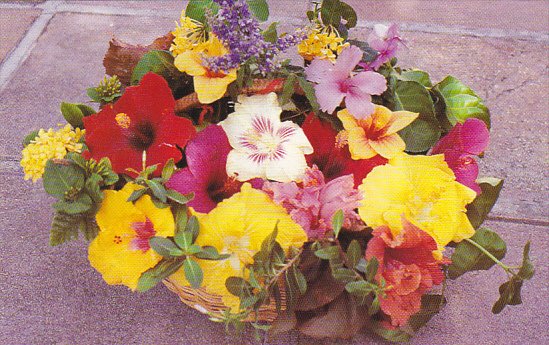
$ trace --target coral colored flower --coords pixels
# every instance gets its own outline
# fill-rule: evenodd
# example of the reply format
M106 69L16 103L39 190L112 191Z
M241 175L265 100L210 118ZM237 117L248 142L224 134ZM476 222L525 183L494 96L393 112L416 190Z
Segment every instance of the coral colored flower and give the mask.
M330 29L324 28L317 28L312 31L305 40L302 41L298 46L298 52L305 60L310 61L316 58L322 59L326 59L332 62L336 62L336 54L340 54L343 49L349 47L350 43L343 43L344 40L335 29L331 28Z
M379 105L375 105L375 110L371 116L365 119L356 119L346 108L338 112L338 117L342 121L347 137L350 152L353 159L366 159L374 157L378 154L385 158L391 158L404 151L406 146L404 141L400 137L397 132L405 127L415 120L419 114L406 111L400 111L392 112L388 109Z
M433 237L441 249L451 241L458 242L473 235L474 230L466 215L466 205L473 201L476 196L474 191L455 181L455 176L446 163L443 155L427 156L411 156L404 153L390 160L388 164L374 168L359 187L364 197L359 213L363 221L369 226L374 228L384 225L388 225L396 236L402 228L401 216L404 215L410 222L419 227Z
M374 29L368 37L367 41L371 48L378 51L378 53L374 61L366 64L361 63L361 66L368 69L376 70L395 56L402 39L399 35L398 31L398 27L395 23L388 26L382 24L374 25Z
M354 181L352 175L341 176L326 183L322 172L315 167L307 169L303 182L299 185L294 182L285 183L267 182L263 185L263 190L267 192L277 204L282 205L296 222L302 226L310 239L318 239L323 238L326 232L333 229L332 220L334 214L341 209L344 213L345 218L344 227L349 228L353 222L360 220L357 214L354 210L359 206L361 198L360 192L354 189Z
M240 190L242 183L238 181L232 176L227 176L226 169L227 156L232 149L229 143L226 135L223 129L217 125L210 125L198 134L196 138L189 142L186 149L186 154L188 167L175 172L167 183L167 187L174 189L179 192L184 194L194 192L195 198L187 204L199 212L209 212L221 201L231 196Z
M353 71L362 58L363 52L357 46L350 46L342 51L333 65L329 60L317 59L313 60L305 70L308 80L315 83L315 93L319 104L322 110L331 113L340 105L343 99L345 99L345 104L350 113L356 117L361 119L366 117L374 111L374 105L371 101L371 95L381 95L386 89L386 79L382 75L372 71L360 72L353 75Z
M78 128L74 129L68 124L56 131L50 128L47 132L41 128L37 135L22 151L22 158L20 164L23 167L25 175L24 180L30 179L34 182L41 178L44 173L46 164L49 159L63 159L68 152L76 152L80 153L83 145L79 142L86 132Z
M201 50L189 50L182 53L175 58L174 65L181 71L193 77L195 93L196 91L199 101L204 104L210 104L221 98L225 95L228 85L232 83L236 78L236 69L228 71L221 71L215 72L208 68L204 63L204 59L210 57L227 55L227 50L219 40L215 36L211 35L210 39L204 45Z
M376 166L386 164L388 160L378 155L372 158L368 159L353 160L347 147L338 140L336 131L329 122L322 121L312 113L306 119L302 127L305 133L312 145L314 150L313 154L306 156L307 162L309 166L316 165L328 181L341 176L352 174L354 178L354 186L357 187L372 169Z
M138 86L128 87L120 99L113 105L107 105L99 113L82 118L86 129L86 144L89 151L84 152L86 158L100 159L107 156L110 160L114 171L120 174L125 173L132 176L137 176L126 169L132 169L138 171L142 169L143 151L146 151L146 162L148 166L159 164L156 174L160 174L164 164L172 157L176 162L182 159L181 150L195 134L195 130L190 120L176 116L174 112L175 102L167 82L161 77L153 73L147 73L143 78Z
M111 285L124 285L135 291L138 281L142 273L156 265L163 258L150 248L149 239L154 236L164 237L173 236L175 230L173 216L169 207L161 209L156 207L148 195L142 196L135 204L127 201L132 192L142 187L128 182L121 191L108 190L104 191L105 197L96 216L97 223L100 229L98 236L90 243L88 256L91 266L101 273L105 281Z
M225 120L220 123L226 133L233 150L229 154L227 160L227 175L236 174L239 181L245 181L257 177L282 182L296 181L302 178L307 167L304 155L312 153L313 149L302 129L296 124L290 121L280 122L280 115L282 111L275 93L270 93L266 95L240 96L234 110Z
M374 257L378 260L379 266L376 276L376 280L385 279L387 285L385 298L380 298L381 310L390 317L392 326L403 326L412 315L421 310L421 296L433 286L441 284L445 278L440 265L447 262L443 260L437 260L433 255L433 251L437 251L437 244L431 236L402 217L402 230L396 237L388 227L384 225L376 228L372 233L374 237L368 242L365 256L368 261Z
M209 293L221 296L224 304L234 312L239 310L239 298L228 291L225 285L226 278L233 276L248 278L249 271L246 266L253 263L253 256L261 249L261 245L264 239L273 232L274 228L278 223L278 234L276 239L287 254L290 246L298 248L308 239L302 228L291 219L282 206L275 204L266 193L252 188L250 184L245 183L240 192L221 202L208 214L197 213L191 209L192 213L198 217L200 231L195 243L202 246L214 246L221 253L230 255L228 259L218 261L204 260L197 260L204 273L204 279L202 285ZM189 285L184 276L183 269L171 276L172 280L183 286Z
M457 123L454 128L433 147L431 154L444 154L445 159L449 166L454 172L457 181L474 190L477 194L481 194L481 188L475 183L479 171L477 162L471 155L479 155L487 148L489 141L489 132L485 123L479 119L473 118L469 118L463 124Z

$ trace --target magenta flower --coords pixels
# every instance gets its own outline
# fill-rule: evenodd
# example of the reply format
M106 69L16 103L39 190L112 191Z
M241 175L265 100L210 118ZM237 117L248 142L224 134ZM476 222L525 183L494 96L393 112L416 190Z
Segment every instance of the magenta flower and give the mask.
M305 70L308 80L315 83L315 93L319 104L322 110L331 113L339 106L344 98L346 107L356 118L362 119L368 116L374 112L374 105L371 100L371 95L380 95L387 89L386 80L382 75L372 71L365 71L354 74L353 71L363 57L363 52L357 46L350 46L342 51L336 60L335 64L325 59L315 59Z
M379 52L374 61L366 64L361 64L362 67L372 70L376 70L385 63L391 60L395 56L402 39L399 35L398 31L398 27L395 23L388 26L381 24L376 24L367 41L371 48Z
M310 239L318 239L323 237L327 231L332 230L332 217L340 208L344 213L345 218L344 227L349 228L360 219L354 210L358 207L362 198L361 193L354 189L354 180L352 174L339 177L326 183L322 172L314 164L313 168L307 168L302 184L298 185L294 182L285 183L273 182L265 182L262 189L267 192L275 202L283 206L288 212L294 221L301 225Z
M469 118L463 124L457 123L453 129L444 137L438 141L432 149L431 154L444 154L445 160L454 173L457 181L480 194L481 190L475 182L478 176L478 165L476 161L472 156L481 154L486 148L489 142L489 132L485 123L479 119L473 118Z
M166 186L183 194L194 192L195 198L187 204L197 211L206 213L213 209L219 202L227 198L240 191L242 183L237 181L234 176L227 176L226 169L227 155L232 149L224 131L219 125L211 125L202 131L187 145L186 152L188 167L175 172L171 178L167 183Z

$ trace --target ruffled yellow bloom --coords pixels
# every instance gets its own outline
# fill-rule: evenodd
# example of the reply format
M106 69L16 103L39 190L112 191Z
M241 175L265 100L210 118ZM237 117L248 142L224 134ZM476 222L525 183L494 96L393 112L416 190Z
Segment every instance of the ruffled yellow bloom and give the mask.
M340 54L342 50L350 45L349 43L343 43L344 39L340 37L336 30L322 29L314 29L309 36L298 45L298 52L305 60L310 61L316 58L323 59L327 59L333 62L336 60L336 54Z
M441 249L451 241L458 242L473 235L474 230L466 215L466 205L472 202L477 195L474 191L455 181L455 176L446 163L443 155L425 156L420 155L412 156L403 153L389 160L389 164L374 168L367 176L359 187L364 196L362 204L359 208L359 214L368 226L375 228L384 225L388 225L395 236L399 234L402 228L401 215L432 236Z
M22 158L20 164L23 167L25 175L25 180L32 179L33 182L41 178L44 172L46 164L49 159L63 159L68 152L81 152L82 148L82 144L77 142L84 136L85 131L78 128L74 129L68 124L60 130L56 131L51 128L47 131L41 129L35 139L22 150Z
M407 126L416 119L419 114L406 111L400 111L392 112L387 108L379 105L375 105L375 110L373 114L364 119L356 119L346 108L338 112L338 116L344 126L351 156L355 160L372 158L378 154L387 159L391 158L404 151L406 145L397 132Z
M127 201L132 192L143 187L128 182L121 191L105 190L105 197L97 214L96 218L100 231L98 235L90 244L88 255L91 266L101 273L105 281L111 285L124 285L135 291L138 281L142 273L156 265L163 258L149 247L149 238L156 236L163 237L174 236L175 227L172 213L169 207L162 209L156 207L147 194L134 203Z
M207 33L203 24L186 16L184 9L181 14L180 24L176 23L176 29L171 33L175 36L170 49L174 57L175 57L189 50L202 50L204 47L204 43L206 40Z
M227 73L221 72L214 72L202 64L205 57L213 57L225 55L228 52L219 39L212 35L208 41L204 45L202 50L188 50L177 56L174 61L175 66L181 71L189 75L193 76L194 88L198 96L198 100L203 104L209 104L223 97L229 84L236 80L237 74L236 68Z
M197 260L204 273L203 287L210 293L221 296L225 305L235 311L239 310L239 298L229 293L225 286L226 279L231 276L248 277L248 271L245 266L253 263L253 256L260 250L262 241L273 231L278 221L278 233L277 240L287 253L290 246L301 247L307 239L305 232L298 224L293 221L282 206L276 204L263 192L252 188L247 182L242 187L240 192L221 202L208 214L193 212L198 218L200 226L200 231L196 243L202 246L208 245L213 246L222 254L231 254L228 259L217 261ZM180 270L170 277L175 282L182 285L189 285L184 276L183 270Z

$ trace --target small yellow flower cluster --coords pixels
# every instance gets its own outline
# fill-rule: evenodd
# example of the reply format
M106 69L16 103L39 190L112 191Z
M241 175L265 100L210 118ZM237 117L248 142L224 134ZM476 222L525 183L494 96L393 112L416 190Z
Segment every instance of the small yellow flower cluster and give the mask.
M25 180L32 179L34 183L43 175L47 161L50 159L60 159L64 158L67 152L81 152L83 144L77 142L84 136L85 131L78 128L74 130L68 123L66 126L57 131L50 128L47 132L42 128L35 139L22 150L22 158L20 163L24 170L25 174Z
M172 33L175 37L171 46L170 50L175 58L186 51L193 50L202 50L201 47L203 43L207 40L207 36L206 31L202 23L185 16L184 10L181 15L180 25L176 23L177 27Z
M318 28L313 30L309 36L298 45L298 52L306 61L312 61L314 58L327 59L334 62L337 56L344 48L349 46L349 43L343 43L344 39L339 35L335 29L329 29L325 28L321 29Z

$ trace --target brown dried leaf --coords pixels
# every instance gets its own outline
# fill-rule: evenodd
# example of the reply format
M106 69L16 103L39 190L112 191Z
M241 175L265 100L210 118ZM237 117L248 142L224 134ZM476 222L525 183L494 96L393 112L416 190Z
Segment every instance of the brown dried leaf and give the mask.
M130 84L131 77L133 70L143 55L151 50L168 50L174 37L170 32L167 35L157 38L154 42L147 46L127 44L113 37L109 43L109 48L104 58L103 63L106 70L106 74L111 75L117 75L122 83L126 86Z
M327 261L322 261L319 267L319 275L316 276L314 280L308 282L308 288L304 295L300 296L296 304L295 310L302 311L306 311L316 309L325 305L333 301L343 292L345 285L333 278L329 265Z
M295 328L297 324L297 319L294 312L289 312L283 311L278 314L278 316L273 322L268 332L268 337L271 338L275 337L280 334L287 332Z

